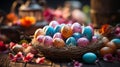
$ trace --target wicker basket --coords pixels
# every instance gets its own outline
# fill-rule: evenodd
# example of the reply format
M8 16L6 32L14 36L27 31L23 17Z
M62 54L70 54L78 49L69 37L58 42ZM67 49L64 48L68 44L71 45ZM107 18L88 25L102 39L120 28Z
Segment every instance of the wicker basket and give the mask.
M74 60L78 60L79 61L84 53L89 52L98 52L96 51L103 47L103 43L100 39L98 42L94 43L91 44L86 47L83 48L79 47L68 46L67 48L67 46L63 48L57 48L53 47L49 48L37 45L34 47L39 51L40 55L42 53L46 58L47 59L54 62L69 62Z

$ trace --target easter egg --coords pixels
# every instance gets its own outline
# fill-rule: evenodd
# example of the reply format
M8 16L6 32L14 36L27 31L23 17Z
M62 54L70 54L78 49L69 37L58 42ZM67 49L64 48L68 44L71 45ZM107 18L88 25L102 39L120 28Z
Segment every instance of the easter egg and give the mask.
M65 46L65 44L64 40L63 40L59 38L55 38L54 40L53 38L53 46L58 47L56 48L61 48Z
M61 28L60 24L59 26L58 24L54 29L55 33L60 32Z
M80 37L77 41L77 45L80 47L85 47L89 44L89 40L87 38L83 37L81 39Z
M73 23L71 27L71 28L73 32L73 33L77 32L81 33L82 31L81 25L80 24L76 22L77 23Z
M47 25L43 27L43 28L44 33L49 26Z
M52 37L48 36L45 36L43 39L44 46L49 47L53 46L53 42L52 39L53 41Z
M54 28L58 25L60 24L56 21L51 21L49 25L50 26L52 26Z
M95 54L91 52L87 53L85 53L82 57L83 61L86 63L95 63L95 62L97 58L96 54Z
M116 43L114 44L118 47L116 48L120 48L120 39L116 39L118 38L110 40L114 43Z
M58 38L62 39L63 38L61 34L62 33L57 32L59 33L55 33L53 37L54 40L54 38Z
M106 37L103 37L102 40L104 44L107 44L109 41L110 40Z
M105 46L109 47L113 49L115 51L117 47L116 46L113 42L108 42Z
M69 37L66 41L66 45L71 46L76 46L77 43L74 37Z
M92 40L93 32L91 28L89 27L84 27L83 30L82 34L89 40L91 41Z
M72 36L77 40L82 37L83 37L83 35L79 33L73 33L73 35Z
M34 34L34 37L37 38L37 36L42 35L44 35L45 34L43 29L40 28L36 30Z
M44 35L40 35L37 37L37 41L40 43L44 42L43 41Z
M98 37L96 36L92 36L92 41L93 43L98 41Z
M48 35L52 37L54 34L54 28L50 26L48 26L45 31L45 35Z
M64 39L65 38L66 39L72 36L73 33L71 29L68 25L64 25L61 29L61 33Z
M112 48L108 47L104 47L100 49L100 54L103 56L107 54L113 54L113 52L114 52Z

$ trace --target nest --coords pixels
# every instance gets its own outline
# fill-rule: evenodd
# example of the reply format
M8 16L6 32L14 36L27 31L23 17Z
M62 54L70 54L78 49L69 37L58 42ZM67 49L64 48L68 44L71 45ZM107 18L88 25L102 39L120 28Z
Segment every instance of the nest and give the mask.
M51 47L49 48L37 45L35 45L35 47L41 55L41 52L46 58L47 59L53 62L70 62L74 60L79 60L77 61L81 60L83 54L87 52L92 52L96 53L98 49L99 50L103 47L103 43L102 40L98 40L100 41L91 44L86 47L82 47L68 46L61 48Z

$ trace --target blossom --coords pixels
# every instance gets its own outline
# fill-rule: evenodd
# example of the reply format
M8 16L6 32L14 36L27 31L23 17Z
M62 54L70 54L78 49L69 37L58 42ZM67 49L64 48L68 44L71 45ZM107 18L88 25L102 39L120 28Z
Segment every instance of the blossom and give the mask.
M112 62L116 59L111 55L113 54L108 54L104 55L103 60L105 61Z
M25 62L29 62L33 59L34 55L35 54L29 53L24 57L23 58L24 63Z
M82 67L83 64L78 62L79 61L74 61L74 67Z
M44 63L45 57L41 57L43 58L38 58L36 59L36 63L40 64Z

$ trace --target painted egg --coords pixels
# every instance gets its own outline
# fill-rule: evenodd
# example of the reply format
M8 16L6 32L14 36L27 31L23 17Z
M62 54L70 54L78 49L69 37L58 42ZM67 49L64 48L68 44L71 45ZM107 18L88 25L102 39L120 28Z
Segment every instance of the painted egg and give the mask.
M54 28L58 25L60 24L56 21L51 21L49 25L50 26L52 26Z
M40 43L44 42L43 41L44 35L40 35L37 37L37 41Z
M54 34L54 28L50 26L48 26L45 31L45 35L47 35L52 37Z
M98 37L96 36L92 36L92 41L93 43L98 41Z
M114 52L112 48L108 47L104 47L100 49L100 54L103 56L107 54L113 54L113 52Z
M36 30L34 34L34 37L37 38L37 36L42 35L44 35L45 34L43 29L40 28Z
M56 38L64 39L63 38L61 34L62 33L57 32L59 33L55 33L53 37L53 39Z
M71 46L76 46L77 43L74 37L69 37L66 41L66 45Z
M43 28L44 33L49 26L47 25L43 27Z
M55 33L60 32L61 28L60 24L59 26L58 24L54 29Z
M113 49L115 51L117 47L116 46L112 41L110 42L108 42L105 46L109 47Z
M77 32L81 33L82 31L81 25L78 23L73 23L71 27L71 28L73 32L73 33Z
M76 42L79 38L83 37L83 35L79 33L73 33L73 35L72 35L76 40Z
M53 40L51 36L45 36L43 39L44 46L49 47L53 46L53 41L51 40Z
M91 41L92 40L93 32L90 27L84 27L83 30L83 34L87 39Z
M102 40L104 44L107 44L109 41L110 40L106 37L103 37Z
M116 48L120 48L120 39L116 39L118 38L110 40L114 43L116 43L114 44L118 47Z
M86 26L86 27L91 29L93 36L94 34L94 30L92 26Z
M80 37L77 41L77 45L80 47L85 47L89 44L89 40L87 38L83 37L81 39Z
M68 25L66 25L61 28L61 33L64 39L65 38L66 39L72 36L73 33L71 29Z
M87 53L85 53L82 57L83 61L86 63L95 63L95 62L97 58L96 54L95 54L91 52Z
M56 48L61 48L65 46L65 44L64 40L59 38L55 38L54 40L53 38L53 46L58 47Z

